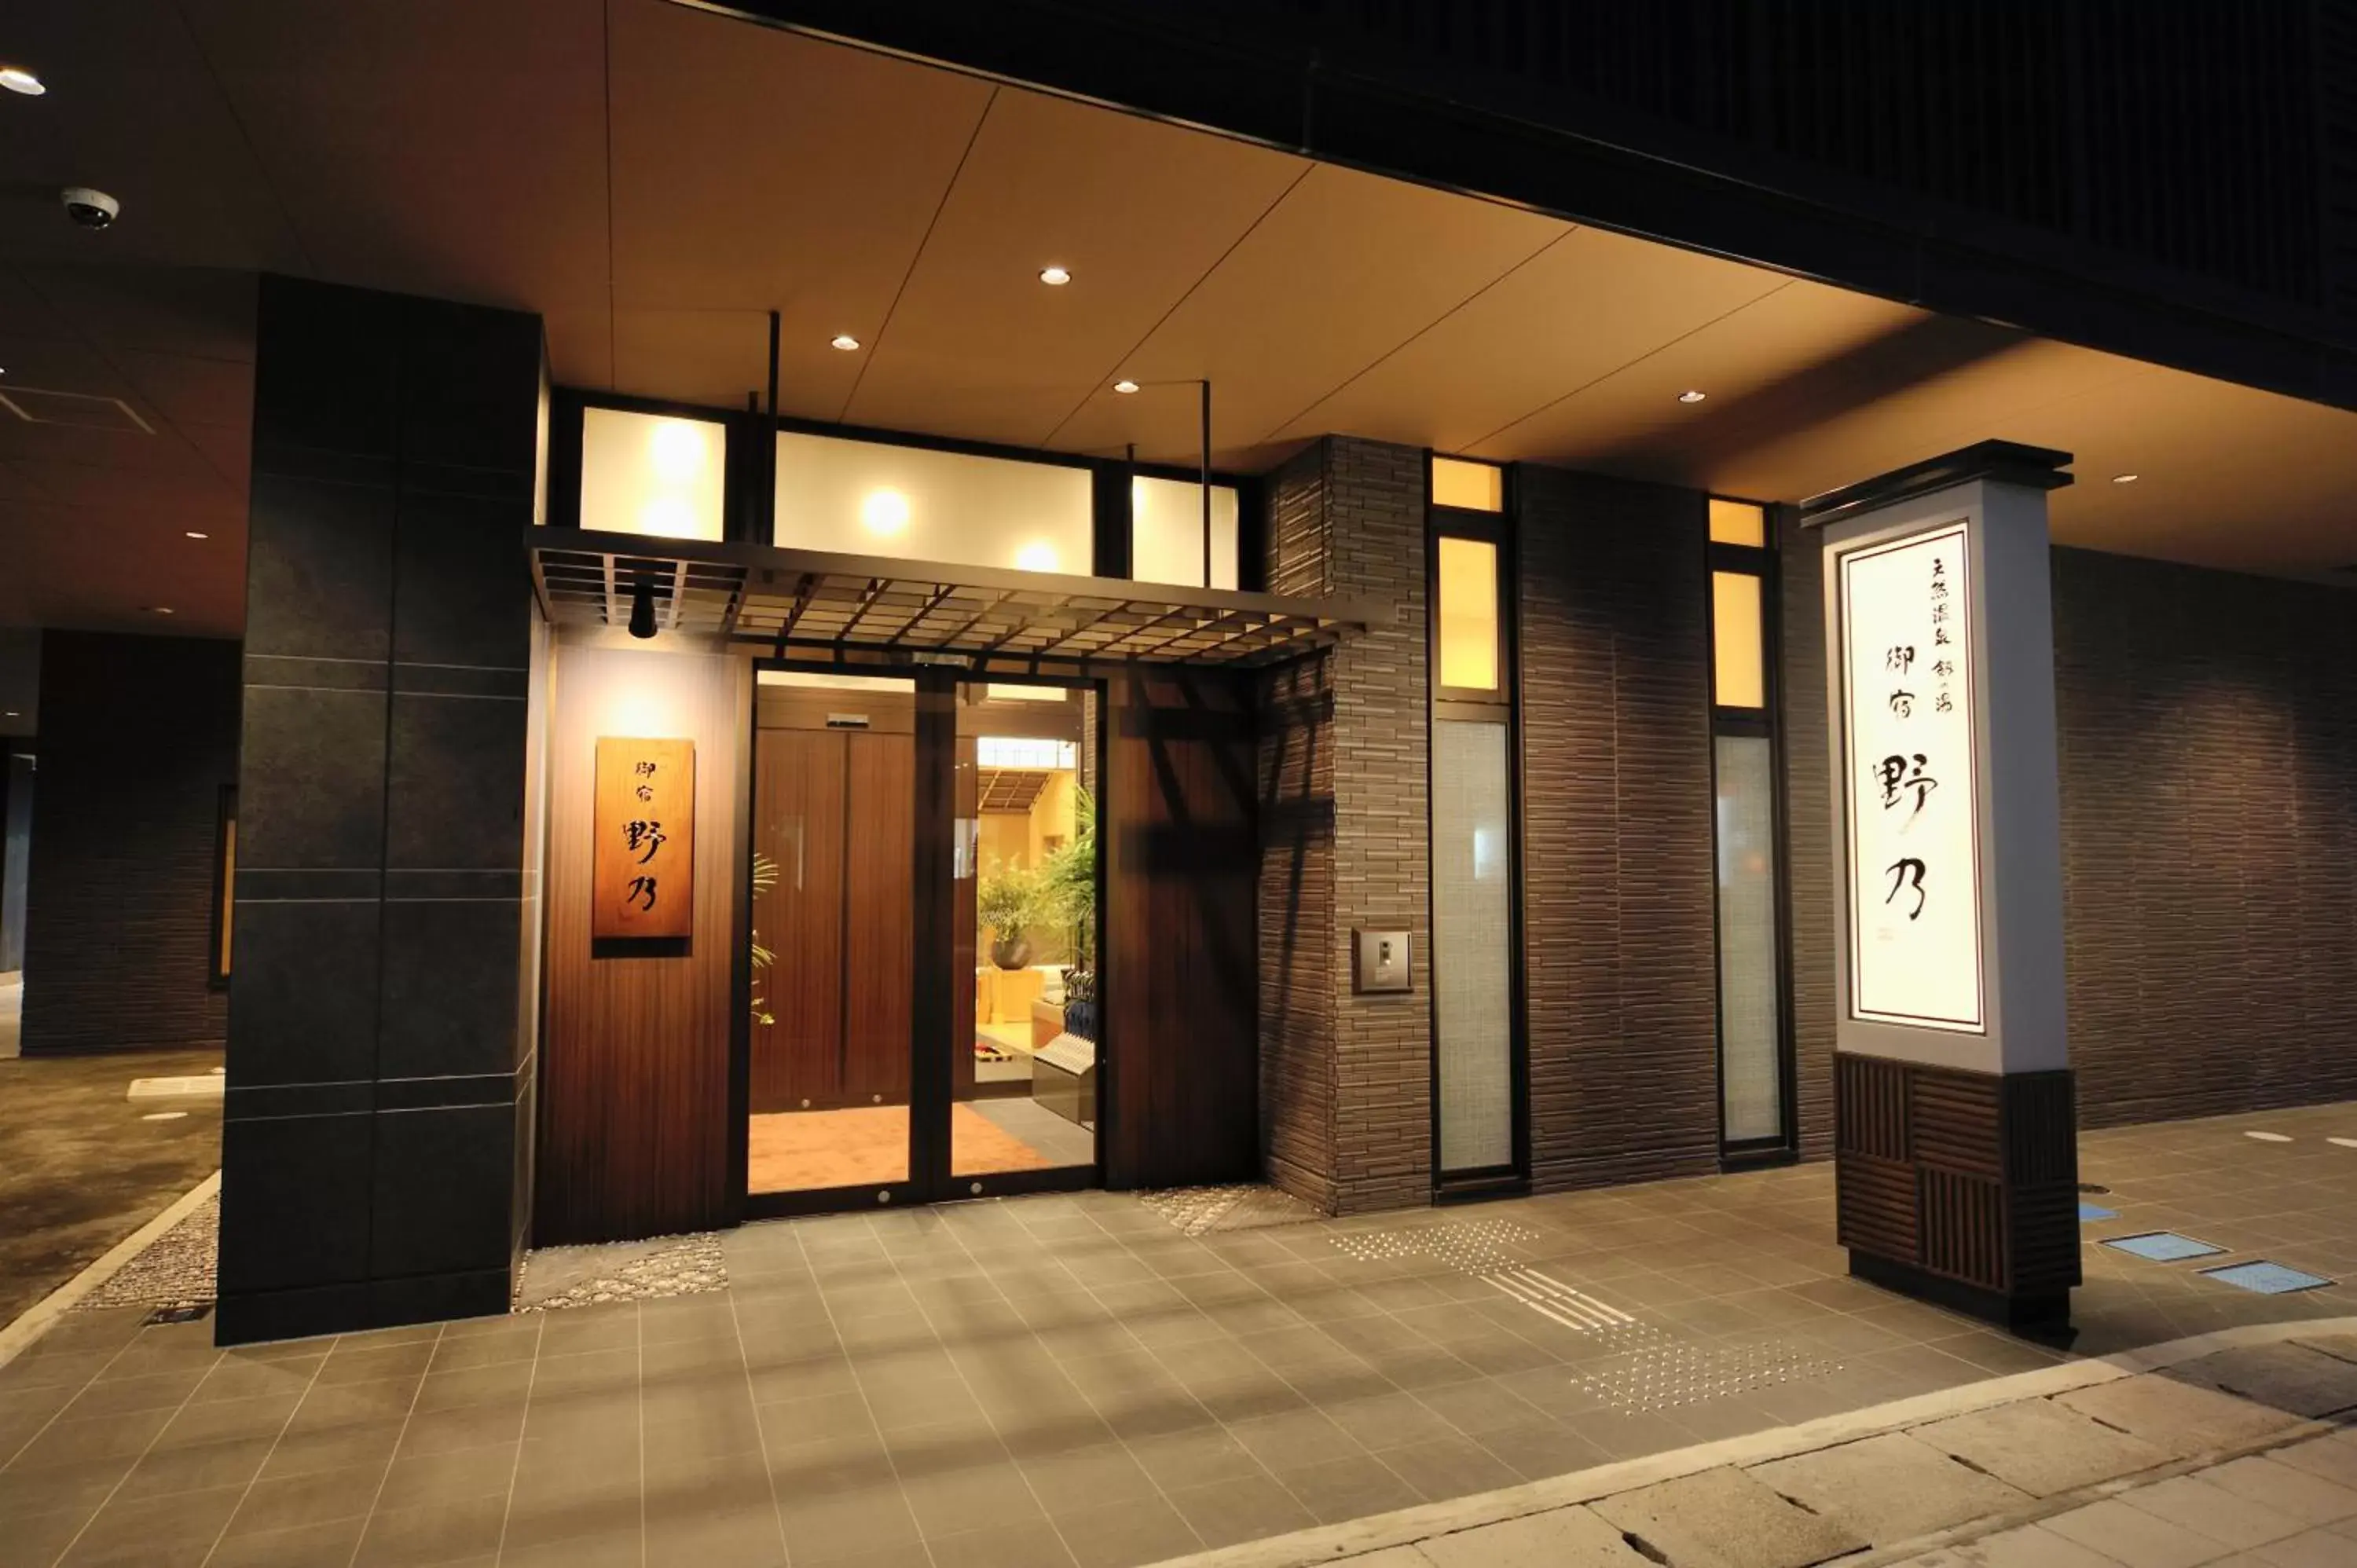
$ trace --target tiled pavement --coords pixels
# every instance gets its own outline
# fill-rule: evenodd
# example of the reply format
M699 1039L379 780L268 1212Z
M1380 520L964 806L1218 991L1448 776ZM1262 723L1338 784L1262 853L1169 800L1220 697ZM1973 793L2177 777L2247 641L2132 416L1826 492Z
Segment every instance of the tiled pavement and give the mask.
M728 1236L726 1293L216 1352L206 1324L142 1327L133 1313L79 1314L0 1375L0 1564L838 1564L857 1568L1132 1564L1677 1448L2050 1363L2057 1353L1850 1281L1832 1236L1830 1168L1823 1166L1188 1239L1132 1197L1096 1192L750 1227ZM2357 1152L2322 1140L2357 1134L2357 1106L2088 1135L2082 1172L2122 1214L2093 1235L2173 1227L2229 1247L2337 1276L2357 1266ZM2357 1312L2346 1287L2267 1298L2091 1247L2078 1348L2100 1351L2247 1322ZM2285 1144L2244 1139L2244 1127L2284 1132Z

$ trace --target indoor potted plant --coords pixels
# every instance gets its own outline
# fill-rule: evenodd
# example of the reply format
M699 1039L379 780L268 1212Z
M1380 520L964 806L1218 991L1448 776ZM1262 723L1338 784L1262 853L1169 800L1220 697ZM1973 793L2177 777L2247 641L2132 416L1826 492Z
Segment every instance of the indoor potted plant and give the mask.
M994 934L989 958L1000 970L1017 971L1028 966L1031 951L1027 929L1045 913L1042 883L1039 875L1024 867L996 867L982 878L977 892L976 920Z

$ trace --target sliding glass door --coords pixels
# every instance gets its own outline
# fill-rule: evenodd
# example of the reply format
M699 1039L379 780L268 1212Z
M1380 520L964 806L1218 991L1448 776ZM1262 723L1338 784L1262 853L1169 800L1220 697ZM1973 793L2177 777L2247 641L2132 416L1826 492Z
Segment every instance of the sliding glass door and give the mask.
M1097 1165L1095 980L1098 873L1093 821L1095 691L1085 684L968 682L947 671L890 677L766 668L759 673L754 720L748 1021L743 1070L748 1212L793 1212L1082 1185Z

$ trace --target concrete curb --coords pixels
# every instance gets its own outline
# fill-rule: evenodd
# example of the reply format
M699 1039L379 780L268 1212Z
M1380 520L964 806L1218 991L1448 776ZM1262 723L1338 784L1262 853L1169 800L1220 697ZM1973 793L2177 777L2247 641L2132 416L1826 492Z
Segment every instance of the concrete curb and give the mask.
M106 1282L140 1253L219 1191L221 1176L217 1170L48 1296L27 1309L0 1331L0 1367L5 1366L40 1338L59 1317Z
M1753 1466L2026 1399L2042 1398L2183 1364L2218 1352L2321 1334L2357 1333L2357 1316L2243 1326L2083 1360L2066 1362L1769 1430L1602 1466L1560 1477L1167 1560L1155 1568L1304 1568L1582 1503L1723 1466Z

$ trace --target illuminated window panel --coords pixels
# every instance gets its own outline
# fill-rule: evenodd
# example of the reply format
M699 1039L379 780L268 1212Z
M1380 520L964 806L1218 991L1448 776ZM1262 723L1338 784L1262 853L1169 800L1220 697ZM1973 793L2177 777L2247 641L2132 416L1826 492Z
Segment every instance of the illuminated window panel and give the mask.
M1712 580L1715 665L1713 700L1718 706L1758 709L1765 706L1765 674L1763 652L1762 587L1760 577L1747 573L1713 572Z
M1077 765L1077 746L1073 741L1045 738L982 736L976 738L976 762L979 767L1037 770L1074 768Z
M1431 489L1433 505L1462 510L1494 512L1502 510L1502 468L1495 465L1437 456L1431 458Z
M1076 575L1092 572L1092 481L1085 468L783 431L778 435L775 542L779 547Z
M1497 691L1501 685L1498 546L1487 542L1445 536L1438 539L1438 597L1440 682L1444 687L1472 691Z
M1204 586L1202 491L1199 482L1136 476L1132 480L1132 577L1136 581L1190 586ZM1238 499L1234 488L1214 484L1211 496L1211 588L1233 589L1238 586Z
M584 409L580 525L588 529L716 542L723 538L726 429L720 423L594 407Z
M1765 508L1752 503L1714 498L1709 500L1709 532L1712 542L1742 546L1763 547L1767 544Z

